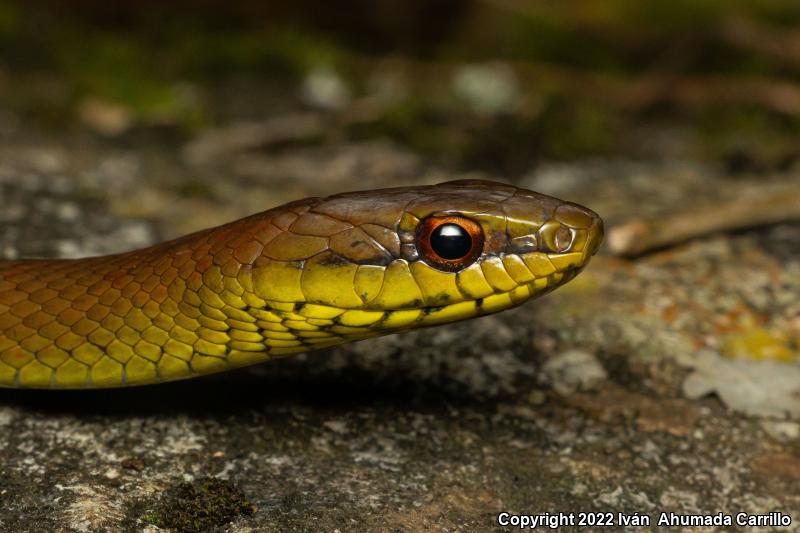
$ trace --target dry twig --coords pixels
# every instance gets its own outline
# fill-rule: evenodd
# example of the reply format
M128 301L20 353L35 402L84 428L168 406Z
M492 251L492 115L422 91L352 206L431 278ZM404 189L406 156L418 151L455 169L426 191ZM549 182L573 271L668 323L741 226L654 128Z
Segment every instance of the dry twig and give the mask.
M737 198L716 204L670 214L658 219L646 219L638 217L612 228L608 235L608 247L614 255L631 257L713 234L793 221L800 221L800 187L795 185L762 193L757 189L743 191Z

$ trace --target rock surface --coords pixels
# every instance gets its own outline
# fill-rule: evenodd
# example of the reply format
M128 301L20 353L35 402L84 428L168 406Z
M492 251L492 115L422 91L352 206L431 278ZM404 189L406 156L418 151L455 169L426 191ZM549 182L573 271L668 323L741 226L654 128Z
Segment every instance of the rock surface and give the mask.
M525 513L582 511L706 513L783 511L800 522L800 440L797 385L785 379L798 373L800 330L800 225L788 225L709 237L631 261L600 255L578 279L554 294L512 311L461 324L372 340L203 379L137 389L81 392L0 390L0 530L9 531L207 530L212 524L224 531L472 531L492 529L499 511ZM191 143L192 161L181 159L179 147L164 151L87 142L77 147L46 139L7 141L0 146L0 252L4 257L37 256L69 257L125 250L250 213L306 195L462 177L388 142L315 144L205 155L200 142ZM612 224L633 216L663 213L689 201L699 209L723 195L736 195L729 179L693 162L666 164L602 160L542 167L519 184L591 205Z

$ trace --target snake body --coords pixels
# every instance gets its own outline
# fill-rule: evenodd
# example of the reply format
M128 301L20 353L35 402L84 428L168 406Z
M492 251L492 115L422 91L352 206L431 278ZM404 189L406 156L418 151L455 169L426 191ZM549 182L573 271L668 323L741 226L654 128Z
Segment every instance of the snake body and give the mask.
M602 222L596 214L583 207L512 186L488 181L466 180L427 186L364 191L296 201L234 222L140 250L114 255L73 260L0 260L0 387L79 388L141 385L191 377L256 363L275 357L411 329L456 321L509 308L567 282L584 267L602 241ZM421 228L461 221L472 230L470 258L437 257Z

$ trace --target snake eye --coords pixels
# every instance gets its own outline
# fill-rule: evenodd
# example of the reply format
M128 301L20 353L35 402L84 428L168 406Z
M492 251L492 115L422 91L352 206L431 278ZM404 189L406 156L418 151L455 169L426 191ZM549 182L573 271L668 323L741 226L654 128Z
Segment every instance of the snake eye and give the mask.
M446 223L438 226L430 235L430 243L431 249L441 257L445 259L452 260L459 259L468 254L472 247L472 238L466 230L457 224L451 223Z
M416 239L416 244L419 255L424 261L438 269L448 271L457 271L473 263L481 254L483 247L483 233L479 225L472 220L457 216L445 216L441 217L429 217L423 220L418 227Z

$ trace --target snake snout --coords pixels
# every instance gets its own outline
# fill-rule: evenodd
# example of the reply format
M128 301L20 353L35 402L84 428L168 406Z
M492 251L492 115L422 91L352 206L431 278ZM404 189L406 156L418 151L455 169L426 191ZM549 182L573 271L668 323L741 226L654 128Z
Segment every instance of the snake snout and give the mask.
M604 239L604 224L602 220L599 216L595 215L594 221L588 231L587 243L585 249L587 258L593 256L598 250Z
M565 202L556 209L554 215L554 220L561 224L561 232L568 228L574 237L570 245L571 251L583 252L584 256L588 258L595 254L603 240L604 231L602 219L592 210L576 204Z

